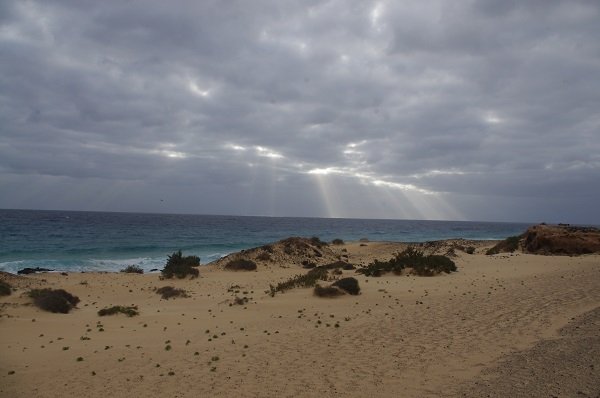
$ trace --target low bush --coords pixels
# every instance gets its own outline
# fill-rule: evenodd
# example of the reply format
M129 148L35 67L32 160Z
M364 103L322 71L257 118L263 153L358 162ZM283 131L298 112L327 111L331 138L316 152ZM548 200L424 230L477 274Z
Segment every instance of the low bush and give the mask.
M235 296L234 300L233 301L232 305L245 305L250 300L246 297L241 297Z
M323 265L322 268L324 268L328 270L338 269L346 267L350 264L346 262L341 260L339 260L328 264Z
M11 294L12 292L12 290L11 285L4 281L0 281L0 296L7 296Z
M120 272L125 273L130 273L143 274L144 272L142 268L136 265L130 265L128 266L120 271Z
M196 256L183 256L181 250L174 253L168 257L166 265L161 272L163 277L168 278L173 278L174 276L181 279L191 275L192 278L198 277L200 271L196 268L200 265L200 258Z
M29 297L33 298L34 305L43 310L55 313L67 313L80 302L79 298L69 293L62 289L53 289L46 288L42 289L33 289L28 292Z
M237 271L241 270L244 271L252 271L257 269L257 267L256 263L250 260L244 259L238 259L236 260L232 260L227 263L224 267L224 269L228 270Z
M500 242L491 248L486 251L486 255L492 255L497 254L501 252L512 252L516 251L519 247L520 236L511 236Z
M310 243L315 246L319 248L329 245L325 242L323 240L322 242L320 238L315 236L310 238Z
M261 252L256 258L257 260L262 261L269 261L272 259L270 254L267 252Z
M355 268L355 266L351 264L347 263L348 264L344 264L342 267L343 270L354 270Z
M128 317L132 317L140 314L137 306L113 306L102 309L98 311L98 315L101 316L113 315L121 313L127 315Z
M335 286L339 288L352 295L357 295L360 293L360 289L359 284L357 279L352 277L346 277L348 278L343 278L333 283L332 286Z
M332 286L329 286L323 287L317 284L314 288L314 295L318 296L319 297L335 297L346 294L344 292L336 287Z
M341 239L334 239L332 242L333 245L343 245L344 243L345 242Z
M463 250L468 254L474 254L475 250L475 247L471 246L467 247Z
M425 256L422 251L409 247L388 261L382 261L376 260L366 267L357 270L356 272L369 276L377 277L388 272L392 272L399 275L405 268L411 268L416 275L423 276L430 276L438 274L442 272L449 273L457 270L455 263L450 258L440 255L431 255Z
M179 297L188 297L188 296L187 292L183 289L179 289L172 286L165 286L160 288L156 289L156 293L161 295L162 299L167 299Z
M317 267L312 269L306 274L302 275L298 275L286 281L278 283L276 286L270 285L270 293L272 297L278 292L283 292L290 289L297 287L313 287L318 280L327 280L328 274L328 270L322 267Z

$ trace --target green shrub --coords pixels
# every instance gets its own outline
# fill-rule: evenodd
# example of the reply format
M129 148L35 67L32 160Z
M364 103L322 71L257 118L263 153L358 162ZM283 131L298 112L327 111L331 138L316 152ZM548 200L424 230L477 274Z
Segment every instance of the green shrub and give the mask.
M315 236L310 238L310 243L315 246L319 248L324 247L322 246L327 246L327 243L323 241L318 237Z
M360 293L360 289L359 284L357 279L352 277L347 277L334 282L332 285L337 287L352 295L357 295Z
M132 273L143 274L144 272L142 268L136 265L130 265L128 266L120 271L120 272L125 273Z
M343 291L335 287L331 286L329 286L323 287L317 284L314 288L314 295L318 296L319 297L335 297L346 294Z
M492 255L497 254L501 252L512 252L516 251L519 247L520 236L511 236L500 242L491 248L486 251L486 255Z
M367 266L356 271L365 275L377 277L388 272L392 272L396 274L400 274L404 268L412 268L413 272L420 276L431 276L442 272L449 273L457 270L455 263L450 258L440 255L431 255L425 256L422 251L409 247L388 261L382 261L376 260Z
M343 245L344 243L345 242L341 239L334 239L332 242L333 245Z
M0 281L0 296L6 296L11 295L12 291L11 285L4 281Z
M127 315L128 317L132 317L138 315L139 315L138 308L137 306L112 306L114 307L109 307L102 309L98 311L98 315L101 316L113 315L121 313Z
M39 308L43 310L55 313L67 313L80 302L79 298L69 293L62 289L53 289L45 288L43 289L33 289L28 292L29 297L33 299L34 304Z
M471 246L467 247L466 247L464 251L468 254L474 254L475 250L475 247Z
M166 299L178 297L188 297L187 292L183 289L179 289L172 286L165 286L160 288L156 289L156 293L161 295L162 299Z
M322 267L317 267L312 269L306 274L302 275L298 275L286 281L280 283L275 286L270 285L270 292L271 296L274 296L276 292L283 292L290 289L297 287L313 287L318 280L326 280L328 275L328 270Z
M173 278L174 276L181 279L189 275L193 278L198 277L199 273L197 268L200 264L200 258L196 256L183 256L181 250L174 253L168 257L166 265L161 272L163 277L168 278Z
M240 270L245 271L252 271L257 269L257 267L256 263L250 260L244 259L235 259L237 260L232 260L227 263L224 268L225 270L238 271Z
M338 269L346 267L349 265L347 262L339 260L332 263L327 264L320 267L327 269L328 270Z
M269 261L272 259L270 254L267 252L263 252L258 255L257 255L256 259L260 261Z

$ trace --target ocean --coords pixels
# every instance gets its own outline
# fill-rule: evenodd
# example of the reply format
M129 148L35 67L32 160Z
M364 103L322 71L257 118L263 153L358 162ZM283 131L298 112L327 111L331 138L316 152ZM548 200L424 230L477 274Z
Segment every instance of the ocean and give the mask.
M164 266L167 256L177 250L182 250L185 255L198 255L204 264L236 251L262 245L292 236L312 237L316 236L325 241L336 239L357 240L364 238L375 241L391 241L418 242L451 238L482 239L501 239L522 233L531 224L513 223L447 221L346 219L274 217L156 214L60 211L14 210L0 210L0 271L14 272L26 267L41 267L61 271L118 271L129 265L137 265L147 271Z

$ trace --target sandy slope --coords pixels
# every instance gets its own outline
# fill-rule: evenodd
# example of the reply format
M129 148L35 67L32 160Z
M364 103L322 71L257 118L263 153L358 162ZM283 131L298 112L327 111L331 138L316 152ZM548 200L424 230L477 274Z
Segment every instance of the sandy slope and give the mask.
M304 271L275 264L258 272L228 272L209 267L195 280L160 281L156 275L94 274L42 274L27 277L11 297L0 298L0 397L128 396L221 397L373 396L392 397L512 395L501 392L511 388L514 396L572 396L573 391L596 397L600 392L600 364L582 353L598 351L600 333L595 312L585 313L600 307L600 256L555 257L518 254L489 256L460 253L456 260L460 272L431 278L410 276L358 277L363 294L332 299L315 298L309 289L298 289L272 297L264 293L270 284ZM22 294L30 281L70 291L82 298L78 309L66 315L46 313L32 307ZM402 246L389 243L355 243L335 248L346 250L351 262L368 262L371 257L386 258ZM138 304L142 315L136 317L99 317L96 310L112 304ZM151 289L169 284L191 291L191 298L163 300ZM235 295L252 297L246 306L229 305ZM232 284L241 286L228 292ZM574 385L572 375L579 377Z

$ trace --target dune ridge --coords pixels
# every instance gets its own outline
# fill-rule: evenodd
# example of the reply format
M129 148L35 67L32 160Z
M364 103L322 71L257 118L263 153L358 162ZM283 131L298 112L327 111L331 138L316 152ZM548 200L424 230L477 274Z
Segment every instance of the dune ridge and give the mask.
M582 392L591 396L600 393L600 367L586 355L578 355L584 343L591 354L598 349L598 330L594 319L577 337L569 337L580 318L595 317L600 303L600 256L542 256L520 253L483 254L497 242L451 240L417 245L428 253L450 253L459 272L431 277L385 275L372 279L351 270L342 270L340 277L356 277L362 294L325 298L314 297L311 289L296 288L271 298L267 287L302 272L306 256L285 264L278 260L261 263L255 272L224 272L222 265L236 256L200 268L199 278L160 280L158 274L90 273L47 273L24 276L5 276L16 288L12 295L0 298L0 397L127 396L174 396L307 397L328 396L425 397L500 394L512 376L515 396L540 396L549 391L567 394L575 390L569 379L575 372ZM316 260L323 263L342 258L359 266L375 259L386 260L408 245L402 242L348 242L341 245L329 245ZM33 307L25 293L31 287L64 288L82 300L70 314L51 314ZM139 316L97 316L100 309L114 305L137 306ZM168 285L186 290L188 298L162 299L155 289ZM544 386L548 379L530 374L529 363L538 374L553 374L552 381L560 390ZM541 345L543 352L562 352L561 356L536 355ZM473 246L473 255L461 250ZM236 303L236 297L244 297L248 300ZM301 247L314 253L312 245Z

